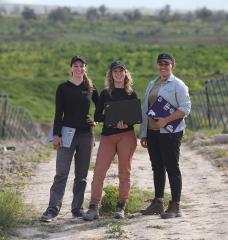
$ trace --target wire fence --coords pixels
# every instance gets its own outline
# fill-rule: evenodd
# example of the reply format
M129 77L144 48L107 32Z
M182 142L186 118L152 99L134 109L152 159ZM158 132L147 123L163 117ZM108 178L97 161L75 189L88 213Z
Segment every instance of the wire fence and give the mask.
M223 129L223 132L228 132L228 77L224 77L216 80L209 80L205 81L204 89L191 93L191 97L192 107L191 113L187 119L187 123L189 128L193 129L208 128L216 128L218 127Z
M7 139L11 138L20 139L24 139L29 140L42 137L42 132L39 127L33 119L30 114L27 110L21 107L17 107L10 104L9 103L9 99L7 95L5 94L0 94L0 139Z

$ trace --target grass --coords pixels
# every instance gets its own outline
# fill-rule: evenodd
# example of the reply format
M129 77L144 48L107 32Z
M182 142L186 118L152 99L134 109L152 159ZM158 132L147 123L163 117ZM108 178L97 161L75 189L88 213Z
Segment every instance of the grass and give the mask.
M25 215L25 210L23 201L20 195L19 195L15 192L11 190L3 190L5 191L0 192L0 237L5 238L6 238L7 234L7 233L11 228L16 226L20 224Z
M137 212L142 209L146 208L149 204L150 199L152 199L153 193L145 190L143 190L137 187L132 187L130 191L129 197L126 205L126 209L125 209L127 213L132 214ZM100 210L101 214L108 215L110 215L115 210L116 204L118 200L118 188L117 186L109 185L104 188L105 195L103 197L101 202L101 206ZM164 203L166 207L168 204L169 199L170 195L166 193L164 199Z
M222 130L221 128L216 128L210 129L208 128L195 130L191 130L188 128L187 127L184 135L183 140L185 142L186 142L190 141L192 138L197 137L204 137L202 138L208 137L208 138L213 136L217 134L219 134L223 131Z
M108 225L108 230L106 232L108 236L108 238L120 239L124 237L126 237L126 232L122 229L123 223L122 221L115 221L117 222L113 222L109 224Z
M214 150L211 154L213 159L214 158L215 159L224 157L228 156L228 151L224 149L214 149Z

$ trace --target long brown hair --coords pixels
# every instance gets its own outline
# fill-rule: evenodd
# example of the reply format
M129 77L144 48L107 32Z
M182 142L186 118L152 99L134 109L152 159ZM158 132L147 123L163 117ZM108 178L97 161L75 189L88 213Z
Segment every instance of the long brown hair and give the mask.
M126 74L125 76L124 83L124 88L127 94L130 95L133 91L132 87L133 83L132 76L131 78L131 73L126 69L124 70ZM114 80L112 74L112 70L108 70L106 74L105 83L107 89L110 95L111 95L111 94L115 87L114 84Z
M91 93L94 89L93 85L92 80L88 78L87 74L85 73L83 77L83 80L85 84L87 90Z

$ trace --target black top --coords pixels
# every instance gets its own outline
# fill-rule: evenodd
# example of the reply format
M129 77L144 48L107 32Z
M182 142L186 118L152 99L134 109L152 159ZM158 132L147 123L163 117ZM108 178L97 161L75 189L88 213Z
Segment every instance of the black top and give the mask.
M94 120L97 122L103 122L104 124L105 118L104 111L104 107L106 102L115 101L126 100L133 99L137 98L137 94L133 91L129 96L126 92L125 89L121 88L115 88L112 92L111 96L105 88L101 93L99 99L94 116ZM105 135L106 136L114 134L116 134L128 131L133 129L133 126L128 126L128 128L124 129L120 129L111 127L107 127L103 124L102 132L101 135Z
M87 90L84 82L77 86L73 82L67 81L58 86L56 93L56 107L55 112L54 127L53 134L61 136L61 130L62 126L73 127L71 128L76 128L76 132L84 132L91 131L91 126L86 122L87 116L89 113L91 98L95 105L97 105L98 99L98 93L95 87L92 93Z

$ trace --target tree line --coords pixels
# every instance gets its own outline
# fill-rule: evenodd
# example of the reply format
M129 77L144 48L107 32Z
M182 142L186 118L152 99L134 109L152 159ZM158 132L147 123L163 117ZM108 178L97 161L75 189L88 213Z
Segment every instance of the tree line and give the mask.
M58 22L64 22L70 20L72 20L78 16L82 16L86 17L90 21L94 21L102 19L118 20L123 21L130 21L149 20L160 21L164 23L172 21L192 21L196 19L199 19L203 21L208 21L219 22L228 20L228 12L221 10L215 11L211 10L206 7L201 8L194 11L183 12L179 12L172 10L170 5L166 5L159 10L149 13L145 13L139 9L127 10L123 12L116 13L112 13L104 4L96 8L92 7L88 8L85 13L81 13L76 11L72 11L72 9L68 7L58 7L50 11L45 14L37 14L33 8L27 6L20 12L19 9L14 13L20 13L23 18L26 20L35 20L39 18L44 17L51 21ZM3 17L8 15L4 7L0 7L0 16Z

